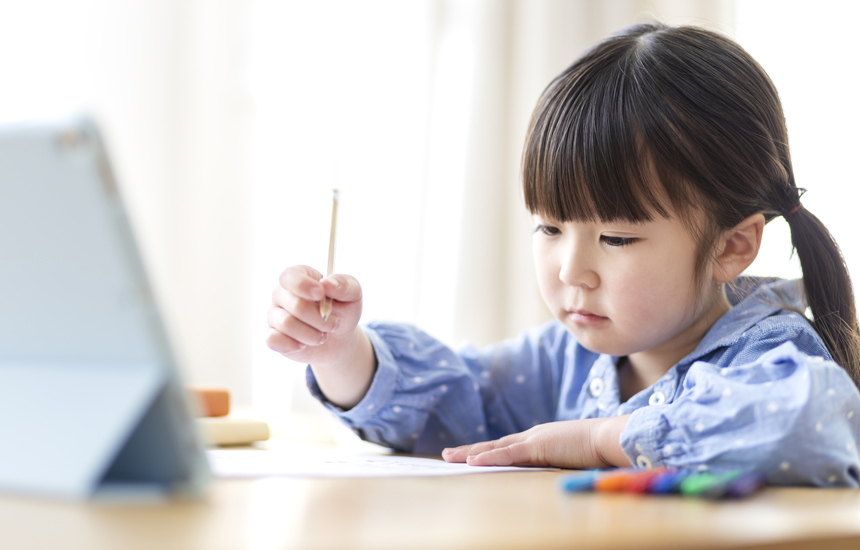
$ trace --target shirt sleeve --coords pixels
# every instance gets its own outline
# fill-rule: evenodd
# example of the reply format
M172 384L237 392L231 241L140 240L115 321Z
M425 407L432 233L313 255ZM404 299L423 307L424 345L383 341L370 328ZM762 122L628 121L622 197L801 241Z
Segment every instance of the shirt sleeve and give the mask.
M308 385L313 395L338 416L363 439L399 450L424 454L438 454L443 448L501 437L554 419L566 349L571 337L560 324L552 323L525 332L517 338L478 350L469 345L456 352L412 325L377 322L363 327L373 345L379 364L369 390L362 400L350 410L343 410L326 401L317 384L311 369L307 369Z
M860 487L860 462L857 445L860 440L860 393L844 369L823 357L809 355L797 348L814 348L807 335L795 337L751 334L751 347L770 348L747 363L732 362L725 368L701 360L692 364L671 403L640 408L633 412L621 438L622 448L634 464L691 468L710 471L755 470L765 475L770 484ZM749 350L737 356L744 359L757 354Z

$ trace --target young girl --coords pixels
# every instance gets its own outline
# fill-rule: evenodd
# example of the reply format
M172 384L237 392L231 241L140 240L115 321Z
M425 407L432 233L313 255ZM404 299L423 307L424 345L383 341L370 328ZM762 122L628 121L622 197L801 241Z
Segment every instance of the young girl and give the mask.
M697 28L649 24L630 27L592 47L548 86L534 111L524 149L522 173L526 205L535 216L534 253L541 295L558 320L486 349L453 351L413 326L379 323L358 326L362 305L360 284L348 275L323 276L307 266L285 269L273 294L268 346L291 359L310 363L308 379L310 390L363 438L402 451L442 454L446 461L482 465L530 464L577 468L637 465L763 472L770 483L860 486L860 392L860 337L849 276L835 242L820 221L802 205L792 171L786 129L778 94L766 73L741 47L716 33ZM786 218L804 274L803 281L758 281L738 278L758 254L764 225L778 215ZM333 314L324 323L317 303L325 295L334 299Z

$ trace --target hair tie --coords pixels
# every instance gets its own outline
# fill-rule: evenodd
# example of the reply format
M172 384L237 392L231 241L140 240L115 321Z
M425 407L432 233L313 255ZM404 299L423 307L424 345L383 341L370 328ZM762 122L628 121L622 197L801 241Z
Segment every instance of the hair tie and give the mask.
M797 203L787 212L783 209L781 209L781 213L786 219L789 217L794 215L803 210L804 206L800 200L807 190L804 188L796 188L797 194Z
M783 213L784 217L792 216L797 213L801 211L804 208L802 202L798 201L797 205L793 207L790 211L784 214Z

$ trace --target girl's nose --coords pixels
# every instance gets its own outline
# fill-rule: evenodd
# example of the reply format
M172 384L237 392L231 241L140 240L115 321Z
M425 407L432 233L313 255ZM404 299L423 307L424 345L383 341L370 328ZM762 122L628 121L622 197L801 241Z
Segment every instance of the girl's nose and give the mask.
M562 261L559 273L559 278L564 284L572 286L580 286L591 289L595 288L600 285L600 280L599 276L583 253L575 251L571 251Z

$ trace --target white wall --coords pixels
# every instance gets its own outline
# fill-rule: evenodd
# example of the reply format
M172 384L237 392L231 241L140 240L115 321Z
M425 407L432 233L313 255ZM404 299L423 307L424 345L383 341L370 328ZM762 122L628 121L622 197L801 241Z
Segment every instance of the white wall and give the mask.
M448 191L438 188L428 194L428 101L433 62L429 39L436 15L430 2L377 1L373 2L286 2L261 0L254 5L248 83L255 102L256 123L252 139L252 156L253 306L245 321L251 330L255 408L276 422L287 417L290 406L313 407L303 383L304 368L266 348L266 311L280 271L292 264L307 264L325 273L332 188L340 188L340 198L335 271L355 275L363 285L365 319L383 317L416 322L423 271L419 262L425 204ZM458 201L453 195L448 209L431 212L443 232Z
M80 108L92 110L102 123L142 247L174 335L178 354L190 381L230 386L241 405L255 399L268 410L285 412L302 369L264 348L265 310L279 270L295 262L325 267L330 187L343 189L336 268L359 276L366 290L366 318L382 317L414 322L453 344L467 337L481 344L506 336L547 317L534 283L527 222L518 192L519 157L529 112L545 84L589 43L627 24L657 16L671 23L707 23L735 35L770 72L784 100L798 183L810 190L803 202L832 228L853 271L860 272L860 247L853 240L853 204L859 177L849 164L857 148L856 52L851 25L858 14L854 3L830 1L815 3L759 0L734 2L537 0L524 1L378 0L372 2L243 0L39 0L0 3L0 62L5 80L0 90L0 120ZM789 276L796 273L779 220L767 228L764 252L752 272Z
M860 195L860 175L854 162L860 147L860 109L858 105L860 44L857 40L856 23L860 17L860 3L835 0L824 0L813 3L793 0L739 0L737 10L737 39L761 64L775 83L784 107L797 186L808 189L801 202L825 223L839 244L856 283L860 274L860 241L856 238L858 231L856 206ZM761 256L748 271L755 274L799 277L801 272L796 256L790 260L790 235L786 222L780 217L766 227Z
M149 272L169 325L178 357L190 382L230 386L240 402L250 402L251 390L247 287L250 277L249 204L244 161L250 100L241 87L244 15L248 2L191 0L37 0L0 3L0 68L4 84L0 88L0 120L24 119L80 110L92 113L101 125Z

